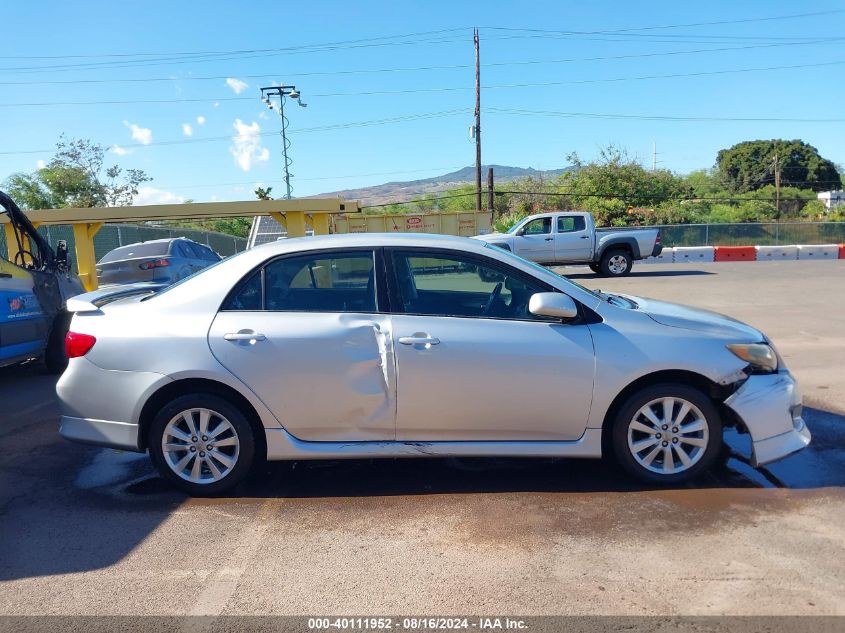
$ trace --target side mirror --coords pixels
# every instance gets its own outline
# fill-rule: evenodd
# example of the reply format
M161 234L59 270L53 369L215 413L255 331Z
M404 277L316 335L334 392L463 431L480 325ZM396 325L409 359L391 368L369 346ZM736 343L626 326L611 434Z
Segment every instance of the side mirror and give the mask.
M553 317L565 319L570 319L578 316L578 310L575 301L567 295L560 293L545 292L543 293L536 293L531 296L529 304L529 312L536 315Z
M523 228L518 229L515 233L516 236L523 236L525 232L524 226Z

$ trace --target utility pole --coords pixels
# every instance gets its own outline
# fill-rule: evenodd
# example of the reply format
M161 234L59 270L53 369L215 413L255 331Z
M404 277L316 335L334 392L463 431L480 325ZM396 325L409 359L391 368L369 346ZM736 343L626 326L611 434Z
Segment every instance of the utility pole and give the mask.
M487 202L488 210L491 215L491 221L494 210L494 177L493 168L489 166L488 171L487 185L488 191Z
M280 85L260 88L262 101L266 104L269 109L275 109L274 103L271 100L272 97L278 97L278 111L281 121L281 131L283 159L284 178L286 187L285 199L290 199L292 194L290 166L293 161L289 158L288 151L290 147L290 142L287 137L288 120L284 113L284 105L288 96L296 100L299 106L304 107L308 106L301 101L301 95L294 85Z
M652 171L656 171L657 159L656 141L653 141L652 165Z
M480 97L481 93L480 88L480 53L479 32L476 27L474 30L475 66L475 88L476 92L475 123L476 159L476 209L481 211L482 205L482 197L481 172L482 168L481 157L481 114Z
M781 178L781 174L778 154L776 152L775 157L775 175L776 197L776 215L778 222L780 219L780 196Z

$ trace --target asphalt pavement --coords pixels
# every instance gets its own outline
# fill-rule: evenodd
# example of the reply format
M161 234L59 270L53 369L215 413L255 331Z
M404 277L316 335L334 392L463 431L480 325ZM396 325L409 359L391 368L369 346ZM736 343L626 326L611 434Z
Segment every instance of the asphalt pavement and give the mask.
M580 460L442 459L294 462L270 465L225 499L188 499L157 478L145 456L67 443L58 436L54 380L34 366L0 369L0 614L172 615L305 614L656 614L714 615L845 614L845 317L845 262L774 262L676 266L639 266L624 280L597 279L585 268L563 269L578 282L593 287L683 302L724 312L753 324L770 334L803 386L813 443L807 450L763 469L749 467L747 438L731 434L715 470L701 481L667 491L634 484L609 462Z

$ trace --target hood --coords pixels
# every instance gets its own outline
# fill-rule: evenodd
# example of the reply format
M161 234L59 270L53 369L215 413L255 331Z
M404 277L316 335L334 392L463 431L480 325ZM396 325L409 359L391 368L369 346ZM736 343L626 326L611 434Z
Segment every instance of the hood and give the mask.
M704 333L738 342L760 342L766 340L765 336L758 330L733 318L714 312L684 305L627 295L623 295L636 303L639 310L647 315L656 322L666 326L686 329Z
M472 236L471 240L472 239L488 242L494 241L495 242L500 242L504 241L512 236L506 233L492 232L494 233Z

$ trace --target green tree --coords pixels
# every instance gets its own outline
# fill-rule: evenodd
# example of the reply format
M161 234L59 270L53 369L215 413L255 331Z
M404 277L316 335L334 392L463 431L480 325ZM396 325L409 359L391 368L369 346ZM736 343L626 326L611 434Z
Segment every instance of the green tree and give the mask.
M598 160L584 164L574 152L568 157L575 169L562 174L556 182L559 192L565 192L569 198L566 205L593 212L599 225L622 225L639 222L629 211L638 208L651 208L670 200L680 198L683 194L683 181L668 170L648 171L624 150L612 145L602 150Z
M133 169L125 170L117 165L104 167L106 148L89 140L79 139L68 139L62 135L57 144L56 153L46 166L30 174L18 173L11 175L4 185L8 193L24 209L72 207L131 206L140 184L153 180L143 170Z
M775 164L779 165L781 186L793 186L820 191L841 188L842 180L835 164L831 161L822 157L816 148L800 140L784 140L774 139L743 142L717 152L717 167L721 180L729 190L735 193L741 193L755 190L775 182Z
M273 198L271 197L272 187L257 187L254 192L258 200L272 200Z

